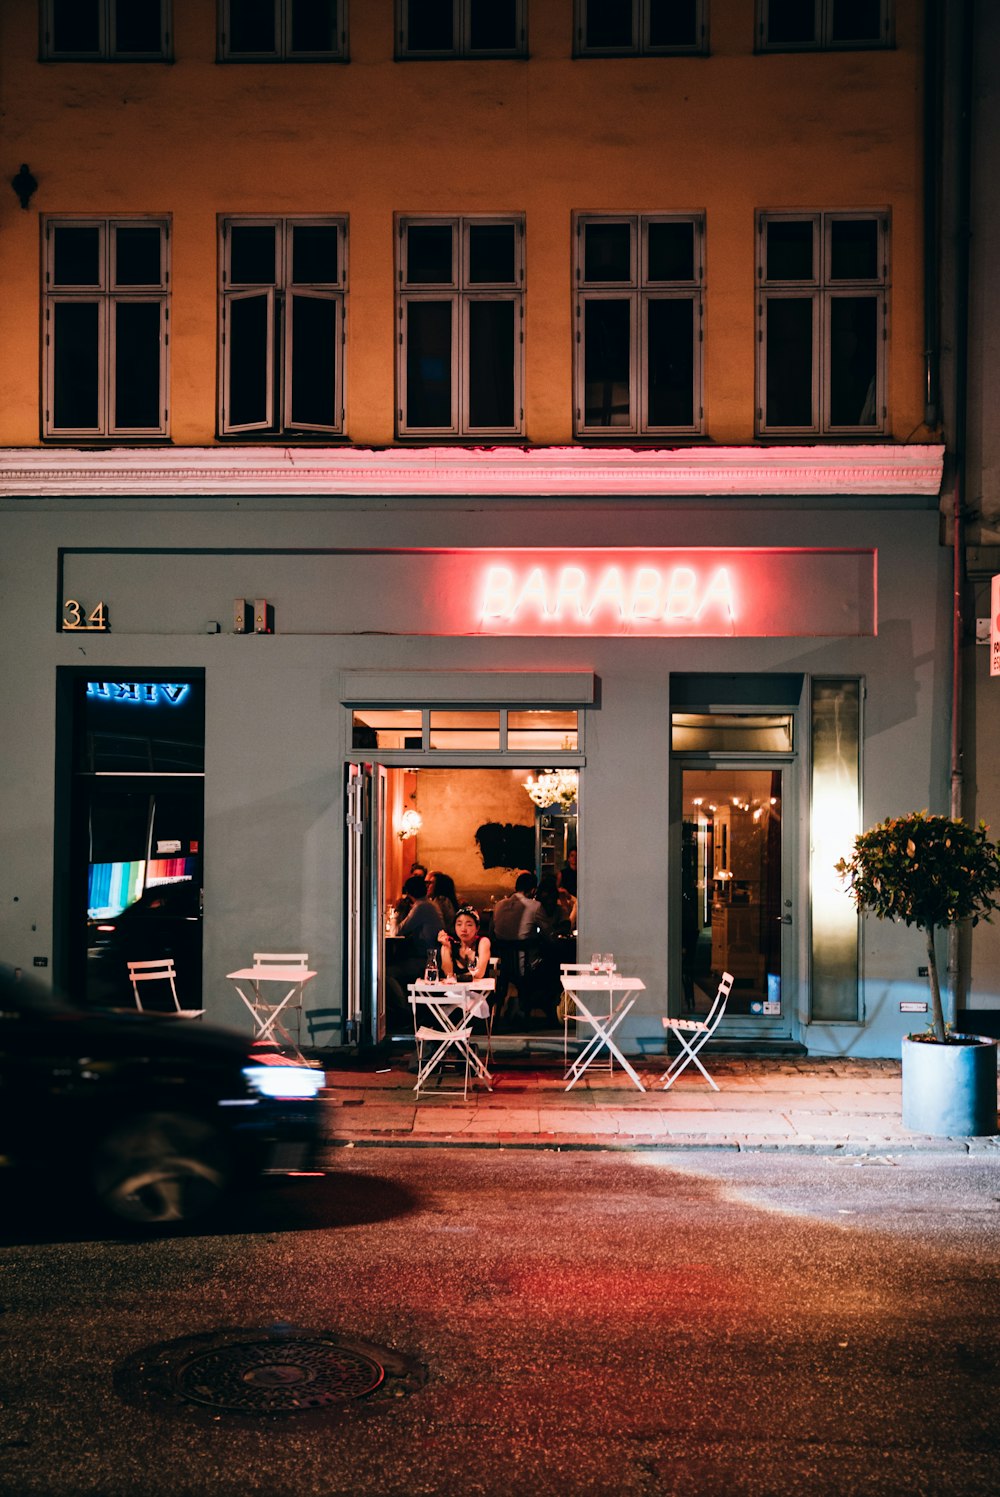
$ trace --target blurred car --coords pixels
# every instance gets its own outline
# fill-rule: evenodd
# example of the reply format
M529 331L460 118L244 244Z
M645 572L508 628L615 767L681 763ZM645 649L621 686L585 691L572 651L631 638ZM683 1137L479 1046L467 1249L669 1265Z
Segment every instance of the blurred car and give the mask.
M164 1229L206 1217L234 1190L264 1175L313 1172L319 1143L321 1070L271 1051L257 1049L241 1034L187 1018L87 1008L0 971L0 1165L29 1180L34 1196L56 1201L83 1196L121 1226Z
M202 942L199 887L191 881L148 887L138 900L113 917L106 916L88 921L86 975L86 1000L89 1005L134 1008L134 997L128 974L128 961L170 957L175 961L178 991L183 1008L201 1007Z

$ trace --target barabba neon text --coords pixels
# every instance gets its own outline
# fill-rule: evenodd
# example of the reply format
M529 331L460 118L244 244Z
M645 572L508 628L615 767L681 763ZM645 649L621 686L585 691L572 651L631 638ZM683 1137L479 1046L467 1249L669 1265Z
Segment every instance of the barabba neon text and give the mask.
M623 625L699 623L711 618L731 626L736 617L736 602L729 568L721 565L703 572L682 564L664 570L644 564L630 569L614 564L592 572L574 564L551 568L536 565L521 575L509 566L491 565L485 573L481 617L484 624L535 621L573 621L586 625L606 620L609 615Z

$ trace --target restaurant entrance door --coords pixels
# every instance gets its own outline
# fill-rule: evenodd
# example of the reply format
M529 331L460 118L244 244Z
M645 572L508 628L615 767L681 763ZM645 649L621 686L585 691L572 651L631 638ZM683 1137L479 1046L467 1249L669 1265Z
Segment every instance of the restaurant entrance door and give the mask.
M764 766L759 759L755 763L700 766L688 760L681 771L682 826L681 865L681 1016L703 1017L710 1006L723 971L731 971L735 980L721 1034L774 1039L792 1036L793 902L789 840L781 828L785 781L792 771L790 766Z

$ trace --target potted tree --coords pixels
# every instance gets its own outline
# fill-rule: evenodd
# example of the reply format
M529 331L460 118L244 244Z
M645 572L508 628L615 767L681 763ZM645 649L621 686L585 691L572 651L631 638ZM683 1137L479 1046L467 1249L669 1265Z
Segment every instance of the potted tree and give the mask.
M835 865L860 912L916 926L924 932L931 1003L930 1022L926 1033L904 1037L902 1043L903 1125L923 1133L953 1136L993 1134L997 1131L997 1041L945 1030L935 944L936 931L970 920L974 925L1000 907L996 896L1000 886L1000 848L987 840L987 826L981 822L974 828L952 818L914 812L897 818L889 818L856 838L852 855Z

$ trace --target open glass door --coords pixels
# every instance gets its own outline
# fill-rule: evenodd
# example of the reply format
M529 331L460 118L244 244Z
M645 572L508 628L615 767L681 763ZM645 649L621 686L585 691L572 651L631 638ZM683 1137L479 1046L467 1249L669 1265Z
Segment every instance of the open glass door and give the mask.
M731 971L735 980L721 1034L774 1039L791 1036L792 898L790 892L790 856L782 830L783 781L788 769L762 766L759 762L752 768L685 765L682 770L681 939L681 1014L702 1018L710 1006L723 971Z
M385 783L385 769L368 764L348 764L347 769L346 799L347 865L345 925L346 959L346 1042L364 1045L376 1044L386 1037L385 989L383 976L381 912L385 898L382 886Z

